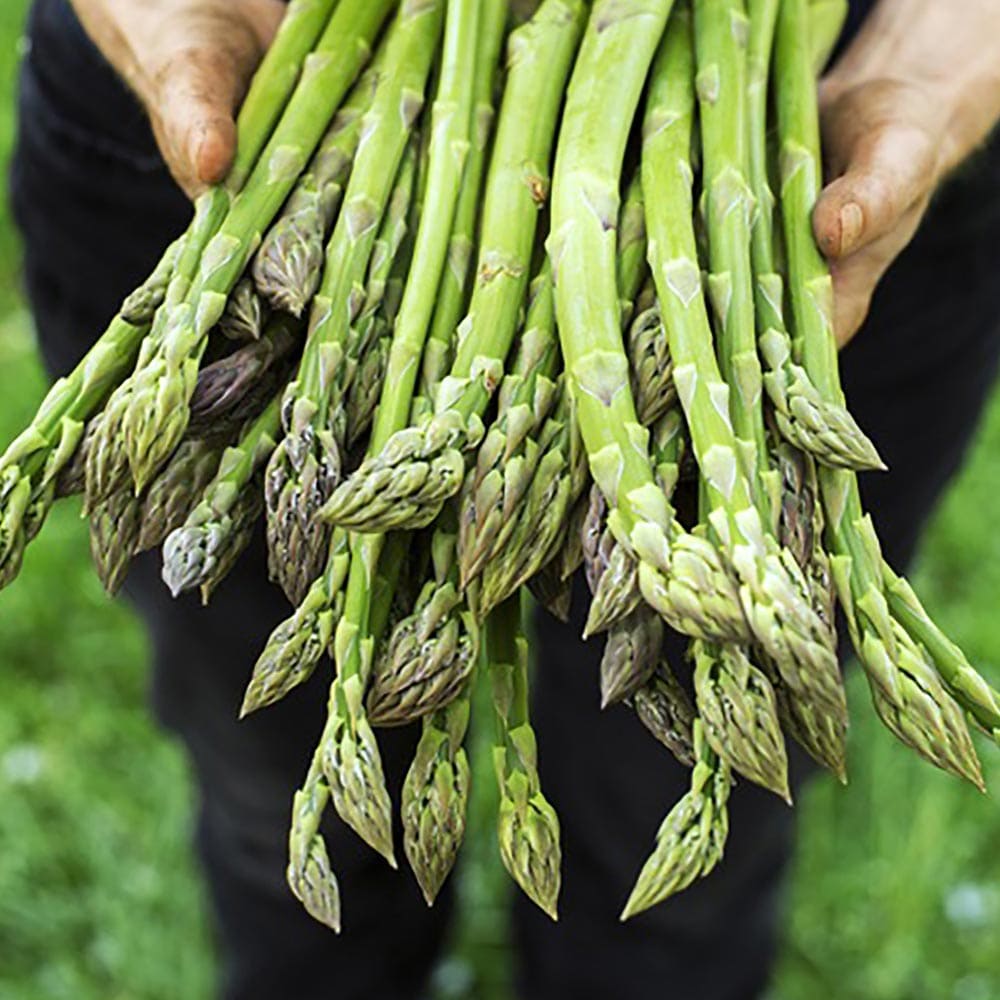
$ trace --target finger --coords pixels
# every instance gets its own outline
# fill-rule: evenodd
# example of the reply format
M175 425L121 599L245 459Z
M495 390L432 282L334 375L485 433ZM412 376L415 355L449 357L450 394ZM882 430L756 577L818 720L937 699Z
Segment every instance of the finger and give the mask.
M847 257L834 262L831 267L834 284L834 327L838 346L843 347L852 339L866 320L875 290L889 268L910 241L918 228L926 203L921 202L906 213L891 232Z
M832 259L843 258L880 239L897 226L904 215L926 198L936 183L935 159L929 137L920 129L907 126L891 126L860 139L845 173L830 184L821 195L814 213L814 228L821 250Z

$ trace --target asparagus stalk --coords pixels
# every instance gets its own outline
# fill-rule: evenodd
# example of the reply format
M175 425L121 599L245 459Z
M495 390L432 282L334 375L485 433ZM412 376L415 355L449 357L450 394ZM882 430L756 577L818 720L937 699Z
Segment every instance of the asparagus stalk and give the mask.
M210 479L219 459L222 446L217 438L185 440L147 489L140 496L127 489L116 492L93 507L88 513L92 556L101 582L109 595L116 594L125 580L132 558L139 553L158 546L166 535L184 521Z
M105 591L110 596L115 595L123 585L129 569L141 528L141 500L129 490L122 490L113 494L95 506L88 514L90 549L95 569Z
M690 789L668 814L658 831L654 851L645 862L620 919L627 920L688 887L698 878L708 874L721 860L728 831L727 805L731 783L729 766L719 759L708 743L703 722L697 718L693 725L695 756Z
M482 418L495 388L499 385L527 288L530 260L540 207L547 200L548 168L563 88L583 20L584 6L580 0L546 0L533 19L510 35L510 69L503 100L482 211L481 238L476 281L468 313L459 330L459 349L450 373L436 392L435 413L416 426L398 432L334 492L322 515L340 526L367 531L422 527L434 520L446 500L459 491L465 472L464 452L479 444L484 432Z
M687 767L694 766L695 756L693 724L696 717L696 713L686 692L667 663L661 659L654 674L647 683L638 689L632 699L632 706L639 720L655 739L669 750L678 762Z
M372 431L370 450L376 452L407 420L416 381L420 358L433 315L434 297L442 274L470 142L473 97L467 83L475 62L481 0L449 0L445 24L441 76L433 108L427 185L420 223L416 235L412 266L408 276L390 354L385 384ZM370 845L394 864L390 805L377 746L362 702L371 672L374 637L371 618L373 584L384 536L367 534L351 537L351 561L345 592L343 613L336 627L333 644L337 671L330 695L328 720L320 741L323 767L338 814Z
M562 382L558 407L541 431L538 444L539 459L523 502L498 540L498 550L494 558L487 562L483 570L478 608L480 615L485 615L529 580L557 553L573 506L587 485L588 477L571 398Z
M469 787L469 767L463 743L468 725L473 680L471 675L460 692L446 707L423 717L420 743L404 783L402 805L405 852L427 902L431 905L455 862L464 834ZM480 15L480 37L474 86L476 101L472 142L449 248L448 267L443 274L432 326L425 346L419 397L411 410L411 419L429 411L431 394L450 367L455 326L462 311L476 214L485 172L485 149L493 119L492 104L493 79L503 38L508 5L504 0L485 0ZM451 611L467 636L476 636L475 623L466 614L467 595ZM433 535L432 546L435 552L454 546L454 533L447 523ZM451 568L435 573L447 589L455 585L453 552Z
M163 579L174 596L197 587L213 589L223 575L223 570L230 568L249 540L247 533L247 494L258 495L258 476L274 447L280 431L280 397L275 397L258 418L249 425L236 444L224 451L211 482L203 490L199 501L182 526L169 534L163 546ZM249 510L259 512L259 501L249 506Z
M228 295L310 157L342 99L368 57L372 42L392 6L391 0L343 0L336 7L314 49L305 59L302 74L281 118L262 151L259 161L229 208L222 225L207 244L189 293L182 304L172 310L157 352L133 375L132 396L121 422L129 465L138 489L147 483L174 449L186 429L189 404L209 332L221 316Z
M645 599L672 625L690 634L728 638L745 636L746 626L736 589L711 542L684 532L654 478L648 455L648 433L639 424L629 386L628 362L623 349L615 269L619 177L628 132L656 47L672 5L668 0L599 0L593 9L570 86L561 130L553 186L553 223L548 248L556 280L556 308L563 353L592 474L613 510L608 520L617 539L638 565L639 586Z
M313 918L339 933L341 928L340 899L339 886L330 862L325 842L320 831L320 823L330 797L330 792L317 754L313 759L302 789L295 793L289 837L289 860L287 868L287 881L292 891Z
M253 263L253 279L261 295L274 307L300 317L304 314L318 288L323 271L325 243L336 219L360 139L363 119L371 105L384 64L386 48L383 44L337 113L313 157L306 172L299 180L278 218L264 237Z
M530 304L511 372L505 377L500 390L499 415L487 432L478 450L475 465L464 487L460 504L459 555L463 587L477 578L489 562L497 557L514 528L514 520L521 507L539 459L536 437L555 403L557 395L558 341L556 332L550 267L546 264L532 283Z
M320 575L330 533L314 516L342 476L343 397L356 366L354 328L365 303L365 282L384 214L394 204L392 194L405 157L410 134L423 105L423 95L440 36L442 4L406 0L386 42L386 70L362 125L363 137L334 232L329 243L322 286L313 303L308 339L297 379L289 386L283 410L285 437L272 456L266 475L268 542L271 572L294 605L300 602L310 584Z
M601 708L605 708L628 699L651 680L659 663L665 628L663 621L649 605L642 604L610 630L605 644L600 667Z
M273 399L283 381L287 378L289 366L302 341L300 324L290 317L276 313L269 322L261 338L202 368L191 404L191 419L188 432L189 436L202 436L213 433L227 433L232 427L237 431Z
M619 618L624 606L610 596L604 576L614 580L618 569L611 565L622 551L605 525L606 507L597 489L592 494L584 548L584 556L588 581L597 598L594 605L615 610L617 620L610 623L600 669L602 708L630 697L651 680L660 662L664 635L663 621L652 608L641 601L631 610ZM654 451L653 458L657 481L667 498L672 499L679 476L679 466L683 444L683 420L676 411L669 411L659 419L653 431ZM595 621L592 616L586 627L604 628L604 621Z
M479 651L479 632L457 582L455 567L455 535L446 522L435 532L432 545L433 578L426 583L411 614L397 624L377 660L367 698L368 716L373 725L389 726L405 724L443 708L461 693L474 666Z
M732 373L738 380L732 393L720 375L701 286L694 231L690 223L692 202L690 153L694 98L690 24L685 7L678 11L662 45L653 74L644 127L643 164L651 265L659 293L675 366L674 377L704 481L711 524L740 583L740 598L752 636L775 662L791 690L840 718L847 714L831 629L811 605L808 583L793 556L778 545L771 531L770 488L755 458L757 496L746 475L733 422L738 417L752 447L758 447L758 416L749 412L755 404L752 301L740 305L722 291L738 272L750 277L737 259L744 226L736 217L747 219L746 195L737 166L728 156L713 176L716 253L733 255L728 272L718 267L714 282L717 302L731 302L724 314L730 337L740 341L728 349ZM704 56L717 59L721 35L729 36L730 12L706 3L695 6L695 24L702 18ZM723 80L732 87L735 81L721 76L719 88L709 89L719 63L709 62L702 72L702 101L722 107ZM724 118L703 128L716 144L737 125ZM726 209L727 192L737 201ZM738 52L729 54L728 61L739 60ZM736 328L749 320L750 330Z
M869 517L863 511L855 474L849 471L821 469L819 475L835 582L855 649L867 674L876 710L890 731L931 762L982 787L981 770L963 716L963 707L975 718L994 719L996 702L983 686L961 686L964 704L960 706L939 676L949 670L895 618L887 600L886 576L878 540ZM775 75L781 159L781 197L796 352L823 398L843 404L832 323L833 292L829 271L812 238L811 215L820 188L819 133L814 78L806 44L809 28L807 0L784 0L779 13L775 57Z
M226 338L238 342L256 341L261 337L267 317L268 308L259 295L250 276L245 274L237 283L230 294L223 313L218 324L218 329Z
M426 901L432 905L454 864L465 833L466 813L470 782L470 769L463 743L468 724L470 706L468 696L460 696L441 712L435 713L423 727L414 759L404 781L401 808L404 832L404 850Z
M495 94L497 90L498 63L505 38L509 7L507 0L486 0L481 16L480 44L477 56L478 69L473 79L474 99L472 141L449 247L447 265L438 290L436 310L425 350L422 377L425 383L435 385L447 374L453 359L454 332L468 304L468 294L482 194L489 158L487 154L495 123Z
M775 199L770 183L768 149L768 81L779 0L749 0L748 104L750 182L756 202L752 239L755 299L760 355L767 367L762 383L774 410L775 421L784 438L829 466L863 469L884 468L875 448L844 407L823 399L802 366L794 362L784 312L784 281L775 263L773 218Z
M820 74L826 66L842 32L843 26L849 11L849 0L810 0L809 15L813 73Z
M527 642L524 636L519 595L515 596L494 611L486 624L486 660L492 687L496 726L493 751L493 759L500 795L498 834L501 857L507 870L522 889L553 920L557 919L557 904L561 879L561 858L559 822L555 812L542 793L537 767L537 746L528 711Z
M147 282L130 296L109 327L70 374L53 384L28 427L14 439L0 458L0 589L13 581L20 569L26 547L39 531L57 494L58 479L73 459L83 436L85 422L91 419L134 363L153 314L165 295L170 275L184 242L175 240Z

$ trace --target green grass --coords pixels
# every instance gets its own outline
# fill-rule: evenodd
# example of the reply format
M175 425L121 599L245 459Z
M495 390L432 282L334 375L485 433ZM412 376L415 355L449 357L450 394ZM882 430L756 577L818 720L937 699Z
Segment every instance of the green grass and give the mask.
M14 1000L207 1000L215 973L205 903L188 848L193 803L183 756L150 722L146 707L148 644L127 606L105 600L88 565L85 535L75 507L57 510L28 556L19 584L0 595L0 996ZM851 786L845 790L818 780L800 801L801 836L789 898L786 934L772 1000L910 1000L990 1000L1000 995L1000 881L1000 814L993 799L981 797L914 760L874 720L862 682L852 681ZM916 583L931 609L992 677L1000 680L1000 533L988 530L1000 511L1000 405L993 405L967 468L935 519L924 546ZM476 832L467 848L455 945L438 978L441 996L503 1000L509 971L503 916L508 886L497 865L491 831L490 778L484 777L473 810ZM0 438L9 438L30 414L44 387L17 287L17 242L6 217L0 218L0 369L4 391L0 415ZM12 130L11 89L23 0L0 4L0 157L5 163ZM1000 788L1000 754L983 747L990 785Z

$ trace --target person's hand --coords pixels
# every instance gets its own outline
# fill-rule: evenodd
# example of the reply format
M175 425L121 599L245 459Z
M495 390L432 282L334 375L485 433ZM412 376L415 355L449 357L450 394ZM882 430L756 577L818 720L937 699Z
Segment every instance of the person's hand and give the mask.
M236 141L235 115L252 75L278 27L286 6L277 0L103 0L71 0L83 25L105 56L140 99L148 113L156 139L172 175L189 196L194 197L204 188L223 179L234 158Z
M942 122L936 119L934 102L920 88L893 80L876 80L832 94L820 92L827 178L833 178L819 198L814 214L814 230L819 246L830 262L835 286L835 328L841 347L853 337L866 318L875 288L891 264L914 236L943 172Z
M867 315L875 288L890 265L912 239L942 178L975 151L1000 117L1000 0L962 0L961 4L942 3L938 0L881 0L847 51L820 87L820 103L828 185L818 200L813 219L817 242L830 262L835 286L835 327L841 347L855 335Z

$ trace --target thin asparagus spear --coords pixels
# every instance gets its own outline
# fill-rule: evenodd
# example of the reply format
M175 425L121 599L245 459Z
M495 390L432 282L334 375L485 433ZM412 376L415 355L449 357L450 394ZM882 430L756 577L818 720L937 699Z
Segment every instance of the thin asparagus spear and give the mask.
M372 432L370 451L380 450L393 433L406 424L414 391L420 358L433 315L434 297L442 274L469 147L472 122L472 94L467 82L474 67L481 0L449 0L445 23L440 83L433 107L427 185L409 273L392 344L384 388ZM337 672L330 694L328 720L320 740L323 767L337 812L365 841L394 865L390 806L377 745L365 712L363 697L371 674L374 638L371 616L374 577L383 545L383 535L352 535L351 562L345 589L343 613L336 627L333 643Z
M300 317L304 314L318 288L323 271L325 244L338 212L360 139L363 118L372 103L385 58L386 46L382 44L333 120L310 163L270 230L265 235L253 263L253 279L259 291L273 307Z
M794 363L784 312L784 280L776 265L774 249L774 198L768 170L768 84L776 19L780 0L750 0L747 105L749 121L749 175L756 206L753 223L752 248L759 350L767 369L762 382L773 408L776 422L784 438L831 466L864 469L884 468L875 448L845 408L823 399L801 365Z
M461 692L474 666L479 651L479 631L467 606L463 592L458 588L454 554L455 536L446 522L435 532L432 544L433 577L425 584L412 613L397 624L376 661L367 698L368 717L374 726L389 726L405 724L443 708Z
M553 920L557 919L557 903L561 880L561 856L559 822L555 812L542 793L537 767L537 746L528 711L527 642L524 636L520 598L516 595L494 611L486 624L486 661L491 681L496 724L493 752L494 767L500 792L498 835L501 857L507 870L522 889Z
M286 876L290 888L311 916L339 934L341 927L340 900L339 888L320 829L320 823L330 797L330 791L323 774L318 752L314 757L302 789L295 793L289 837L289 859Z
M658 831L655 848L642 869L621 916L623 922L686 888L698 878L707 875L721 860L729 827L727 805L731 783L729 767L716 756L705 737L703 721L696 719L693 728L696 761L692 772L690 789L667 815Z
M442 3L405 0L386 40L386 72L379 80L373 102L362 123L363 135L339 217L326 252L326 270L311 311L309 335L297 379L289 385L283 410L285 436L272 456L266 475L267 522L270 571L294 605L300 602L306 589L321 573L330 533L314 516L340 479L343 471L344 413L342 403L358 358L351 352L359 346L352 333L365 303L365 282L384 214L394 205L393 192L405 160L410 135L423 106L423 97L440 34Z
M459 330L460 346L450 374L436 392L435 413L417 425L398 432L335 491L321 516L347 528L368 531L423 527L433 520L445 502L460 490L465 470L464 452L479 444L484 432L483 415L500 380L524 300L540 206L547 200L548 168L565 78L576 47L585 7L580 0L545 0L535 17L509 36L510 66L484 200L477 276L469 311Z
M452 868L464 837L470 780L470 769L463 743L468 724L470 707L468 697L460 696L441 712L434 713L423 727L415 756L404 782L401 807L404 832L404 850L426 901L432 905Z
M55 498L59 479L64 469L71 464L84 434L84 423L91 419L134 363L148 330L151 316L164 297L171 272L183 245L182 239L172 244L147 282L128 299L107 330L69 375L54 382L28 427L19 434L0 457L0 589L14 581L20 569L25 549L41 528Z
M90 550L95 569L105 591L110 596L115 595L123 585L129 569L141 527L141 500L129 490L121 490L113 494L91 509L88 515Z
M455 862L464 834L469 787L469 767L463 744L468 723L474 672L457 696L446 707L423 717L420 743L403 787L402 814L405 852L428 904L432 903ZM476 99L472 145L456 213L448 257L448 266L443 275L432 325L425 345L419 394L411 410L411 420L430 410L430 396L450 367L456 323L464 306L465 285L468 276L464 258L466 245L471 251L471 239L485 172L485 150L492 121L492 97L499 53L502 46L508 9L507 0L485 0L480 15L480 34L474 88ZM475 622L465 615L469 593L452 611L465 635L478 638ZM454 547L454 532L447 523L431 540L434 552ZM435 574L450 587L454 581L454 568L444 573L439 567ZM470 668L475 672L475 657Z
M475 465L463 488L460 509L459 555L463 588L479 576L487 564L498 555L514 527L513 521L521 507L539 458L536 437L556 401L559 344L556 332L550 267L546 264L532 283L530 303L511 372L505 377L500 390L498 417L489 428L478 450Z
M263 149L258 162L228 209L225 220L206 246L190 290L183 303L172 310L159 348L133 376L131 398L122 422L128 460L136 486L141 489L171 453L186 429L189 404L209 332L222 314L226 298L317 145L341 101L368 58L372 43L393 5L390 0L340 0L312 52L306 57L302 74L280 120Z
M454 354L454 332L468 305L468 295L482 195L489 159L487 154L496 118L495 97L499 75L498 63L505 39L509 5L507 0L486 0L481 16L480 46L477 55L478 69L473 80L474 98L472 141L449 247L447 265L438 290L435 312L425 351L422 378L426 384L435 385L448 373ZM440 347L443 353L434 353Z
M246 493L258 493L258 475L273 449L280 430L280 397L276 396L263 412L246 430L235 445L225 450L218 465L213 479L203 491L199 503L191 512L182 526L169 534L163 546L163 579L175 597L187 590L218 583L223 565L230 567L247 542L243 515Z
M836 585L856 651L867 674L876 710L891 732L931 762L982 787L981 769L964 720L963 710L937 676L942 667L894 616L887 602L886 578L879 543L870 518L863 512L855 474L849 471L820 469L820 486L827 519L827 541ZM779 12L775 56L775 76L781 159L781 200L787 256L795 351L824 398L843 405L832 321L833 291L829 271L814 242L810 217L821 185L818 114L814 77L805 40L809 30L807 0L784 0ZM995 718L995 700L974 696L964 706L974 717Z

